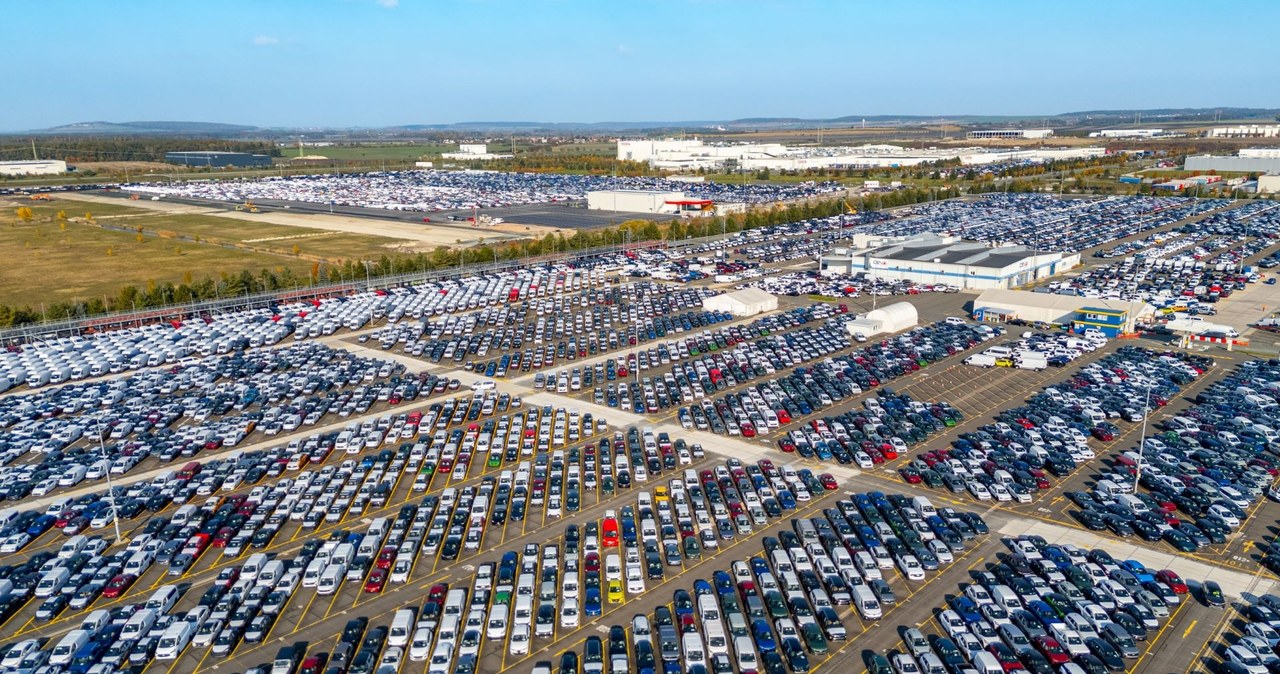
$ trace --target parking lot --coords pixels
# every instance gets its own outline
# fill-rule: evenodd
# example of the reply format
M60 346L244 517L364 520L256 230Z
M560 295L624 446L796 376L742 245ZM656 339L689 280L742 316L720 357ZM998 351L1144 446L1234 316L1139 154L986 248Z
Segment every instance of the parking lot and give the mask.
M1244 613L1274 586L1280 506L1263 496L1275 478L1271 440L1280 375L1246 355L1214 350L1172 355L1158 338L1104 341L1046 368L966 366L965 358L996 346L1017 346L1025 327L999 331L964 320L969 293L865 294L829 301L783 296L777 312L748 318L703 313L700 301L724 285L621 278L617 261L584 268L552 268L381 291L202 320L32 346L0 360L13 389L0 398L8 451L0 472L6 499L0 545L0 631L5 667L79 661L81 671L246 671L280 661L314 672L696 671L858 671L911 649L899 626L990 646L1000 618L978 600L966 625L943 625L971 583L1018 567L1012 541L1030 536L1178 572L1192 591L1147 624L1120 668L1140 672L1215 670L1263 613ZM924 328L858 341L843 326L848 319L895 300L913 303ZM805 268L809 248L748 241L741 254L764 262L765 275ZM1030 671L1062 655L1048 642L1014 653ZM1223 301L1224 313L1269 294L1260 282ZM1175 508L1148 532L1141 502ZM1207 607L1206 579L1221 583L1227 610ZM1085 649L1104 662L1127 642L1116 632L1116 643ZM1151 212L1170 217L1204 207L1173 201ZM1128 453L1148 439L1141 480ZM1170 529L1206 536L1186 551ZM1229 467L1204 462L1209 448L1234 461ZM1249 404L1248 425L1221 410ZM1224 215L1213 227L1234 228L1247 221ZM1151 215L1143 206L1125 216L1132 225ZM1197 504L1202 491L1231 502ZM1079 645L1068 657L1092 667ZM933 664L918 647L918 669ZM1160 401L1146 406L1143 386Z

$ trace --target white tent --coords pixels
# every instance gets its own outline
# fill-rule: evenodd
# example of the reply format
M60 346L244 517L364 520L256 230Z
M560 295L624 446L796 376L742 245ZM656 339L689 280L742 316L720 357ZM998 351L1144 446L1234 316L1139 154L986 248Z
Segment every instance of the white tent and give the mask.
M918 324L918 314L916 308L908 302L898 302L869 312L865 318L882 322L885 332L894 333L914 327Z
M702 301L703 310L726 312L739 317L751 316L768 311L776 310L778 306L778 301L776 296L755 288L747 288L707 298Z
M894 333L914 327L919 323L916 308L908 302L900 302L874 310L859 318L845 324L846 330L851 334L869 337L882 333Z

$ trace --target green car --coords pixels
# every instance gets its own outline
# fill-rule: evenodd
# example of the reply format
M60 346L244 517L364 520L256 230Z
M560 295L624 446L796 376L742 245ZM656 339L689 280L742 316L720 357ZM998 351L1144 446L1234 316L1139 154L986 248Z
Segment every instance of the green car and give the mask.
M495 468L500 467L502 461L501 456L499 453L491 451L486 465L490 468Z
M867 670L867 674L894 674L894 671L886 657L878 653L868 653L864 658Z
M828 643L819 625L814 622L809 622L804 625L801 630L802 635L810 652L816 655L824 654L828 652Z

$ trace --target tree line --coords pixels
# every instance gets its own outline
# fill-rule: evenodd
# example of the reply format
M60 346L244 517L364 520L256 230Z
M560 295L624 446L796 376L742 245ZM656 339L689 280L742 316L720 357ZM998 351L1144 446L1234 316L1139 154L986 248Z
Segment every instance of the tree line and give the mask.
M65 136L40 136L33 139L10 136L4 139L12 142L14 147L0 151L2 157L7 159L28 158L33 140L39 156L45 159L58 159L69 163L82 162L139 161L163 162L165 153L175 151L223 151L242 152L280 156L280 150L270 141L246 141L209 138L171 138L147 136L95 137Z

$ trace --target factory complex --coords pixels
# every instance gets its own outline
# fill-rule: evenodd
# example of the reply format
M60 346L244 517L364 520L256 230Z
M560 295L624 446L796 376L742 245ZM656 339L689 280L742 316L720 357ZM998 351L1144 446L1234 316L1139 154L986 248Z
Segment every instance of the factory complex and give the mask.
M820 258L820 272L825 275L843 275L865 273L880 279L909 281L919 284L943 284L965 289L1011 288L1028 284L1074 267L1080 263L1080 254L1033 250L1023 245L993 246L952 236L942 236L933 233L907 237L880 237L856 233L848 246L837 246Z
M961 148L932 148L919 149L887 144L868 144L859 146L795 147L775 143L757 144L709 144L699 139L666 139L662 140L619 140L617 144L617 160L645 162L658 169L677 170L715 169L729 167L747 170L778 170L895 168L959 159L964 165L979 165L1015 161L1038 162L1090 158L1105 155L1104 147L1011 149Z

